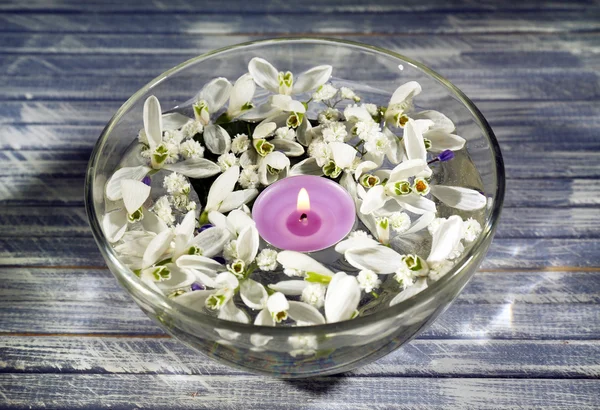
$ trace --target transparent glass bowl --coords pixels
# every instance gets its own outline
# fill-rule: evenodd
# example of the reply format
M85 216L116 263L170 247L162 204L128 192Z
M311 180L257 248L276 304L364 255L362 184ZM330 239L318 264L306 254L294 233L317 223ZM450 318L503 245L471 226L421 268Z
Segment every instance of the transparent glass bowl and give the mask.
M305 377L338 373L372 362L403 345L425 328L450 305L474 273L484 257L491 242L502 206L504 191L504 168L497 140L484 117L469 99L451 83L428 68L401 55L379 48L347 41L301 38L251 42L213 51L190 60L160 75L132 96L117 112L103 131L92 153L86 177L85 195L88 217L95 239L110 270L144 312L175 338L202 353L223 363L249 371L286 378ZM234 80L247 71L248 61L258 55L280 68L298 73L323 63L334 66L334 77L362 84L365 90L374 90L368 101L385 105L396 87L413 79L422 85L423 92L418 98L419 107L441 111L454 121L459 135L466 139L468 155L478 171L476 184L489 199L482 225L483 230L476 242L450 272L419 294L394 306L348 321L325 325L294 327L264 327L225 321L186 308L145 286L130 269L121 263L102 232L100 221L104 212L104 185L141 128L143 103L149 95L158 96L164 111L186 104L201 87L217 75ZM272 338L264 348L255 348L250 341L252 334ZM448 176L457 186L470 175ZM316 348L316 353L305 355L301 351Z

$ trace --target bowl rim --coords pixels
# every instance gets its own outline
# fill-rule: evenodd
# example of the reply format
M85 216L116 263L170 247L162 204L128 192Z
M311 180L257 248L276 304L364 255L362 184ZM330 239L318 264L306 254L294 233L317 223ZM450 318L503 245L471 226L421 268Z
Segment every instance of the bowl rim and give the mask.
M205 326L243 333L259 332L265 335L282 337L308 333L326 333L347 331L366 326L399 315L425 300L436 296L443 289L458 280L478 255L477 251L481 245L491 240L498 224L505 193L505 171L499 144L492 129L478 108L462 91L444 77L425 65L403 55L380 47L353 41L320 37L304 36L300 37L282 37L250 41L220 48L190 59L160 74L134 93L116 112L102 131L91 153L86 173L84 192L85 207L91 229L96 242L105 259L116 267L118 272L110 269L122 285L137 298L141 299L153 307L158 307L166 313L176 315L185 315L186 320L198 322ZM275 327L233 322L210 316L177 303L143 283L127 266L121 263L114 250L106 239L95 211L93 192L96 165L107 139L114 126L133 104L154 87L172 75L191 65L224 52L256 45L271 45L276 43L317 43L364 49L395 58L423 72L434 79L466 107L479 125L488 141L493 159L492 163L496 179L496 189L492 208L479 236L467 254L463 256L457 264L441 278L417 294L395 305L367 315L339 322L307 326L283 326Z

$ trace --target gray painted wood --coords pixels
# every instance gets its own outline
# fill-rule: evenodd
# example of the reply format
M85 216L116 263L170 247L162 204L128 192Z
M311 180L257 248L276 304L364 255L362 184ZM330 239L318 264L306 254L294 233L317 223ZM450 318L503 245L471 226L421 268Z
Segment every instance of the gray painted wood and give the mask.
M427 340L417 339L399 350L373 363L347 373L346 376L395 377L479 377L546 378L597 378L600 374L600 343L596 341L559 340L553 341L489 340L484 343L471 340ZM7 373L150 374L211 375L241 375L245 373L214 362L171 338L115 337L82 337L72 336L13 336L5 338L1 350L0 372Z
M28 406L73 409L91 409L103 406L115 409L147 408L156 409L172 408L177 409L197 408L218 409L244 408L248 409L271 408L327 409L440 408L477 408L484 409L541 407L551 409L570 407L579 408L596 408L600 380L493 379L463 378L331 377L292 381L253 376L228 376L137 375L15 374L0 374L0 397L16 409Z

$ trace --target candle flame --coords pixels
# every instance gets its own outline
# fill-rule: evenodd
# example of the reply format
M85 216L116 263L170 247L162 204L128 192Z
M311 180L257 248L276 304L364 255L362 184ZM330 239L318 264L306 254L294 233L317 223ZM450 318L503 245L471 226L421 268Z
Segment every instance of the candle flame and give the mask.
M299 192L298 194L297 203L297 211L300 212L305 213L309 211L310 211L310 201L308 193L306 189L302 188Z

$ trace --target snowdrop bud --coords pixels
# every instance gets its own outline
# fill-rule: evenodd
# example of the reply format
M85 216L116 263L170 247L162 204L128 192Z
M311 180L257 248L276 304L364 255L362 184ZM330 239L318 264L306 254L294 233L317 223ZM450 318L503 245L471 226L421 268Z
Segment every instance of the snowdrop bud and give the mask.
M419 194L423 196L427 195L430 191L429 183L424 179L422 178L415 178L413 183L412 190Z
M380 217L376 219L376 228L377 236L380 242L385 245L389 244L390 235L389 234L389 219L386 217Z
M381 285L381 281L376 273L371 270L361 270L358 275L357 278L358 283L361 289L368 293L369 293L376 289Z
M273 152L274 148L273 144L272 144L268 142L264 139L258 139L253 142L254 147L259 155L264 157L270 153Z
M267 298L267 307L273 319L277 324L287 319L288 315L287 311L289 308L289 304L284 294L280 292L276 292Z
M468 218L464 223L463 239L468 243L472 242L478 237L482 230L481 226L478 221L472 218Z
M259 268L264 271L274 271L277 267L277 254L278 254L275 250L271 249L264 249L257 255L256 262Z
M203 125L207 125L210 120L210 116L208 104L205 100L201 100L193 104L193 108L195 117L197 121Z

